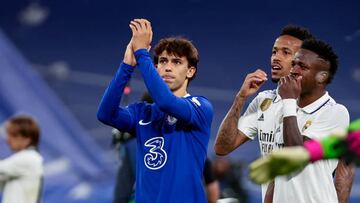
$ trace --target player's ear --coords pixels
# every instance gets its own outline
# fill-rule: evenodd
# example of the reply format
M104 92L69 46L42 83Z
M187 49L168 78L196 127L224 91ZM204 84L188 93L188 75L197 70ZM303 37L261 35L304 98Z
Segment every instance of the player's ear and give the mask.
M321 84L326 83L326 81L327 81L329 77L329 73L326 71L321 71L317 73L315 79L317 82Z
M196 68L192 66L188 68L186 77L190 79L191 78L195 75L196 71Z

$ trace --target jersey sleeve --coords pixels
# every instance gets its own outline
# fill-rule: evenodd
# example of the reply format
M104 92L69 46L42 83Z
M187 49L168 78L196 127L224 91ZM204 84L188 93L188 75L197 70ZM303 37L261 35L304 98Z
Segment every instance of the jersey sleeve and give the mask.
M201 126L206 120L206 123L211 123L212 115L212 107L209 101L202 97L192 97L190 101L188 98L177 97L173 94L167 84L163 80L158 73L153 63L147 50L145 49L140 49L135 52L135 56L137 61L137 66L141 72L146 86L151 97L161 110L170 115L185 122L197 126Z
M135 68L122 62L116 74L110 84L106 90L100 103L97 115L98 119L105 124L109 125L118 129L121 131L127 131L129 132L135 130L135 120L136 106L135 104L124 107L119 107L120 103L123 93L124 89L132 74L134 69Z
M41 169L39 168L41 160L38 158L28 154L23 153L25 152L20 152L0 161L0 182L5 183L8 179L15 178L29 174L40 175L38 174L42 173Z
M316 139L318 140L322 139L327 136L328 136L337 131L346 129L348 126L350 121L349 114L348 110L343 105L337 104L333 106L328 107L330 108L329 109L320 114L314 119L309 121L310 126L305 129L305 126L299 126L300 130L302 130L302 135L312 139Z
M257 113L259 105L259 95L256 97L255 97L249 105L245 112L240 118L238 122L238 129L242 132L248 137L253 140L257 135L257 129L258 131L257 122Z

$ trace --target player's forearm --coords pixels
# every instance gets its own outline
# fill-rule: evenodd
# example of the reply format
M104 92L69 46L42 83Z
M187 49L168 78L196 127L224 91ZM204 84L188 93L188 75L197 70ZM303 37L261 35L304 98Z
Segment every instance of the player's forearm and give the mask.
M107 124L111 124L113 120L117 118L120 111L119 110L119 106L124 89L132 74L134 67L131 66L126 64L122 63L119 68L116 74L110 84L106 90L100 103L99 108L97 114L97 118L102 122Z
M296 116L289 116L283 118L283 133L284 145L287 146L303 146L303 137L300 132L298 127L297 120Z
M149 54L146 49L141 49L135 52L136 61L138 65L137 66L141 72L146 86L151 97L161 110L174 116L179 119L185 120L185 121L189 120L191 116L191 112L186 101L175 96L171 91L167 84L163 80L157 72Z
M272 203L273 201L273 197L275 185L274 181L271 181L268 185L266 193L264 199L264 203Z
M208 202L209 203L216 203L219 198L220 194L219 182L217 181L213 181L213 182L206 185L206 191Z
M221 155L225 155L229 153L234 150L237 146L237 136L239 136L240 131L237 126L239 121L241 112L243 107L246 100L247 99L239 96L236 96L236 97L233 104L226 115L221 124L218 131L215 144L215 150L216 154Z
M354 177L355 173L355 168L354 164L347 165L344 160L340 159L336 170L335 185L339 202L340 203L344 203L348 202L348 200L351 190Z

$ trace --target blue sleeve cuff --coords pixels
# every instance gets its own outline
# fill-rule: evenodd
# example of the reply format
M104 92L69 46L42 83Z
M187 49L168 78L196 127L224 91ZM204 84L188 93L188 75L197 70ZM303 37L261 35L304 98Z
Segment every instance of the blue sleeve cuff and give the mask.
M136 67L131 65L124 63L126 62L122 62L121 67L123 67L123 68L128 70L132 70Z
M138 61L141 56L149 57L150 59L150 55L148 51L146 50L148 49L141 49L137 50L134 54L137 61Z

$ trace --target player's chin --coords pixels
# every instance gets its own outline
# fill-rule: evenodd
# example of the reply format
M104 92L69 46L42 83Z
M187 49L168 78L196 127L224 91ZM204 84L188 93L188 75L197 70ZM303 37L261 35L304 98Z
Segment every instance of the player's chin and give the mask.
M278 83L280 79L280 77L278 76L272 76L271 81L274 83Z

